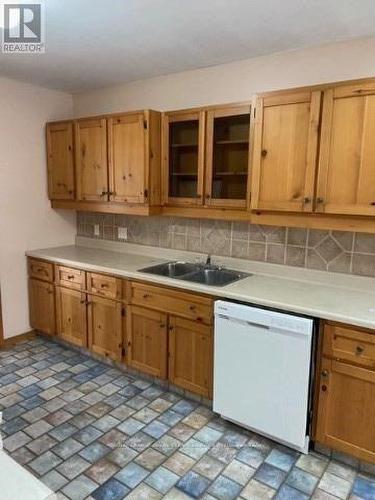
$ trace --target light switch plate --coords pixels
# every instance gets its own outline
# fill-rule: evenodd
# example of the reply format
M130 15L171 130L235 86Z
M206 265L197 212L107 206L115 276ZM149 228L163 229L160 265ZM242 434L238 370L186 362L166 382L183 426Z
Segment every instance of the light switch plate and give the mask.
M94 234L95 236L99 236L100 235L100 231L99 224L94 224Z
M125 240L127 240L128 236L127 227L118 227L118 239Z

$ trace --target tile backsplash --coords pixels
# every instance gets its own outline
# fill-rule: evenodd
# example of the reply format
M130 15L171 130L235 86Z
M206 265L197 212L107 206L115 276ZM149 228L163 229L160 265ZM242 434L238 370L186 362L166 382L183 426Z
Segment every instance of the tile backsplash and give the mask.
M127 228L128 242L133 243L226 256L308 268L313 269L375 277L375 235L359 233L255 225L245 222L237 222L164 217L159 216L147 217L77 212L77 233L81 236L117 241L122 241L118 236L118 227ZM99 225L99 236L94 236L94 224Z

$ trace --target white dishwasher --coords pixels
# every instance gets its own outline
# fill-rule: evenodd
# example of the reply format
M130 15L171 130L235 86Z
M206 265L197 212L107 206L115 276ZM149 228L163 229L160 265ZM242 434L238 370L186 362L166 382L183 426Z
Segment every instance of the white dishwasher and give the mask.
M310 401L310 373L312 361L314 319L302 317L230 302L216 301L215 306L214 376L213 410L223 417L258 433L264 435L307 454L309 441L307 425Z

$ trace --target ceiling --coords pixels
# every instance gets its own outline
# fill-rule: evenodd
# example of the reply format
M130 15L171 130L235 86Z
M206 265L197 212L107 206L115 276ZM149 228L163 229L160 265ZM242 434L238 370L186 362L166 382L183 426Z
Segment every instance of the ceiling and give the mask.
M0 75L71 92L77 92L150 77L239 60L281 51L322 44L333 41L375 35L375 0L169 0L45 0L46 16L46 53L39 55L6 55L0 52Z

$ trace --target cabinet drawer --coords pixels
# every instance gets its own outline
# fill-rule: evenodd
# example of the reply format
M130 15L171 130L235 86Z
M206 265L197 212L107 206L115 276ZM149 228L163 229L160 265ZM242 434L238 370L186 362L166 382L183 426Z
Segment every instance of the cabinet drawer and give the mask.
M87 279L88 291L91 293L99 295L104 297L116 299L122 299L122 280L111 276L93 273L88 273Z
M180 292L174 289L170 289L133 282L131 285L131 303L140 306L152 308L169 313L210 324L212 323L213 313L213 300L207 297Z
M28 258L28 273L31 278L36 278L40 279L44 281L48 281L53 282L53 264L44 261Z
M325 325L324 330L323 353L327 356L349 361L362 366L375 369L375 333L368 332L364 330L352 328L348 326L329 324Z
M75 289L85 289L86 283L86 276L84 271L76 269L58 265L55 267L56 279L56 283L62 286Z

